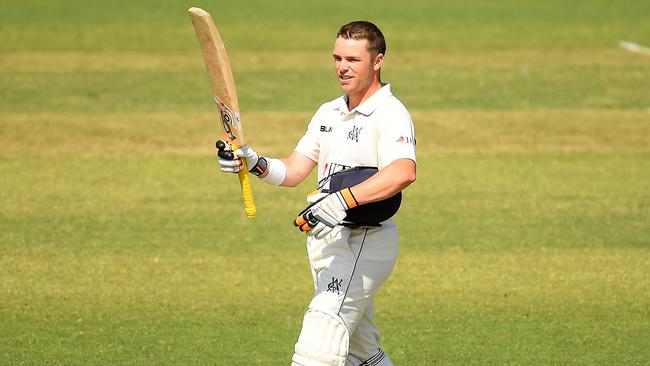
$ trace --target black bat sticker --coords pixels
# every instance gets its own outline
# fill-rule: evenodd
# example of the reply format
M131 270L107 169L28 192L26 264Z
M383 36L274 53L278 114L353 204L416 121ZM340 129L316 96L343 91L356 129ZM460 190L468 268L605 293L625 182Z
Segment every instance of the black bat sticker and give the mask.
M215 102L219 109L223 126L225 131L227 135L231 141L235 141L237 139L232 130L233 123L239 124L238 118L219 98L215 96Z

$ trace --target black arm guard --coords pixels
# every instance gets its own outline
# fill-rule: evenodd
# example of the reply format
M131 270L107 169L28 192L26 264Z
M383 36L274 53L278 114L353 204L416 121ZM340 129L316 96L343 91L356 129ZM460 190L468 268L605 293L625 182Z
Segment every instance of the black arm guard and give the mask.
M347 210L347 215L344 221L344 225L353 227L364 226L380 226L380 223L390 218L396 214L401 204L402 194L403 193L399 192L393 196L384 200L360 205L354 208ZM333 174L328 178L329 188L325 182L324 192L335 192L345 188L349 188L366 180L378 172L378 169L373 167L354 167Z

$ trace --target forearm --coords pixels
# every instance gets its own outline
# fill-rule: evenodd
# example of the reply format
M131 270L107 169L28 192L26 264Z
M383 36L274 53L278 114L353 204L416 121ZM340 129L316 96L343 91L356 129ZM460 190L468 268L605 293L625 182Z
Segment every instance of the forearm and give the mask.
M315 162L303 155L294 151L289 157L280 160L284 163L286 170L286 176L280 185L287 187L294 187L296 186L307 178L315 166Z
M352 193L359 204L364 204L379 201L391 197L404 189L416 180L416 166L415 162L409 159L400 159L393 162L365 181L351 188Z
M257 177L272 184L287 187L294 187L303 181L309 175L316 163L299 153L293 152L289 157L282 159L277 159L266 157L262 157L268 165L266 167L264 172Z
M225 150L225 143L218 146L220 158L227 160L219 160L223 171L237 172L241 163L233 163L233 157L245 158L249 168L249 172L268 184L291 187L295 186L304 180L312 170L316 163L305 156L294 151L289 157L283 159L279 159L268 157L258 155L254 150L247 145L244 146L233 153Z

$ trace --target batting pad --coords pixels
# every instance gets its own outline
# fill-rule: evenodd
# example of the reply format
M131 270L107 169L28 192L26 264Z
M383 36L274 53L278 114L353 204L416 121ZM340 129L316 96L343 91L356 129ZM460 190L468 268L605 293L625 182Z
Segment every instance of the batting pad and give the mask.
M341 317L335 314L315 309L310 309L305 313L302 329L298 341L295 346L295 352L292 359L292 366L345 366L346 359L349 349L349 332Z

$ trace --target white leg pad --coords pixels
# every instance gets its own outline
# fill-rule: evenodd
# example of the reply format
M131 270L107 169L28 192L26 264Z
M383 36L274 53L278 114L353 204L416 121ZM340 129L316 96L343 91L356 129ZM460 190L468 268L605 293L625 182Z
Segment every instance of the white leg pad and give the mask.
M349 351L349 332L341 317L333 313L315 309L309 309L305 314L302 329L298 341L295 346L295 352L292 359L292 366L345 366L346 358Z

